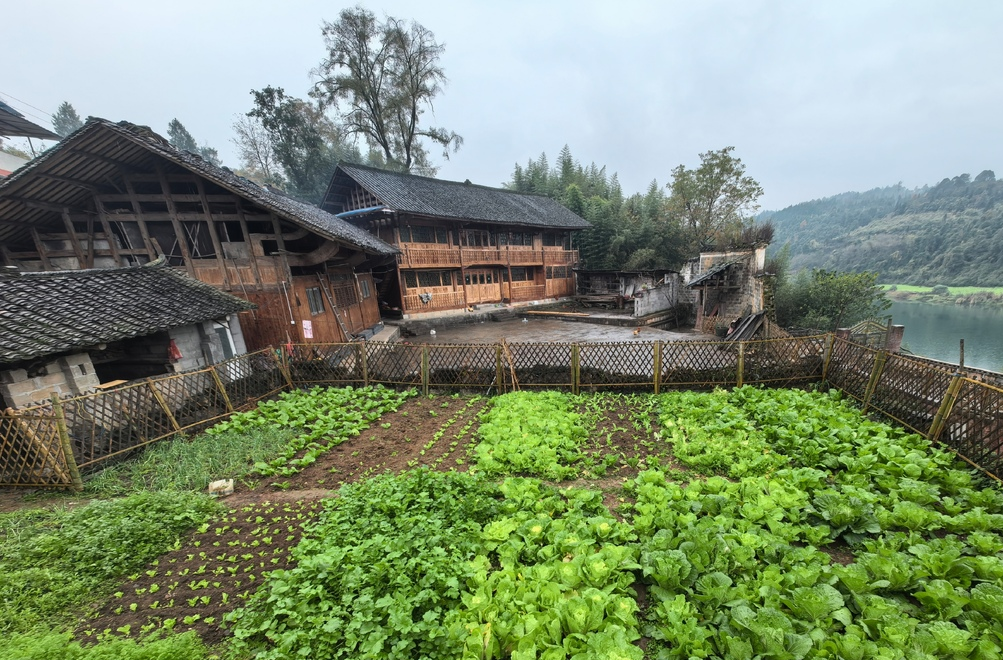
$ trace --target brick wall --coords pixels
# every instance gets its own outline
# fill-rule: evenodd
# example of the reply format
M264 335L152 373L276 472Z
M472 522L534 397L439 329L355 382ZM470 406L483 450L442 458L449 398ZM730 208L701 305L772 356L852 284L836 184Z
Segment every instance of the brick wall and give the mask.
M89 355L85 353L78 353L52 360L39 367L32 367L33 376L29 376L27 369L12 369L0 371L0 394L7 405L17 409L44 402L49 399L54 392L62 396L69 396L83 394L95 388L99 382Z

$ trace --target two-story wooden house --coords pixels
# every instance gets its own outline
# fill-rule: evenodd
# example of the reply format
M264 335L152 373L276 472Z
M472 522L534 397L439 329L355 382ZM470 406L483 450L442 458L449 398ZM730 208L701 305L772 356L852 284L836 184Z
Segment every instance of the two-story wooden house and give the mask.
M177 150L147 128L92 118L80 129L0 183L0 266L15 266L24 271L120 267L146 264L160 257L191 276L258 305L241 318L249 350L294 341L344 342L381 321L372 268L393 263L397 249L373 235L320 209L266 189L190 153Z
M548 197L387 171L344 163L337 168L322 204L322 208L368 231L398 249L396 268L374 268L382 308L397 310L405 319L443 315L490 303L525 303L575 295L573 266L579 258L571 243L572 232L589 227L585 220Z

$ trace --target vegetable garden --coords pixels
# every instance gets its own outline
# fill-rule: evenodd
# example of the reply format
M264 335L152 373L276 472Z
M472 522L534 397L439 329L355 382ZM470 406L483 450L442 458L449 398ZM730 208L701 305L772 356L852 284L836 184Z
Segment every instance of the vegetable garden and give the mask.
M423 658L588 660L592 658L1001 658L1003 649L1003 494L947 452L917 434L871 419L837 391L769 390L746 386L727 390L649 394L513 392L497 396L424 394L373 387L300 389L233 416L199 436L151 447L145 455L110 468L87 482L84 501L66 496L54 506L0 513L0 658ZM238 481L235 495L217 501L201 494L205 484L171 452L180 446L194 463L219 465ZM230 447L230 463L217 464L220 446Z

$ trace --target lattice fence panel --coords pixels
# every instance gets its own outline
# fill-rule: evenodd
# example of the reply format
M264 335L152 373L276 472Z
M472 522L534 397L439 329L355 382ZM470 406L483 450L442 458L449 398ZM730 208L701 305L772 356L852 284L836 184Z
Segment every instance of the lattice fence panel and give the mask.
M300 387L308 387L316 385L362 385L364 380L363 354L366 349L365 343L339 343L337 344L303 344L287 346L285 359L293 385Z
M906 357L892 354L887 357L874 391L868 403L869 408L873 408L912 431L925 435L929 432L935 416L945 396L952 377L952 373Z
M219 389L208 369L166 377L152 382L171 412L181 430L194 434L204 430L229 413L223 393Z
M498 345L466 344L464 345L429 345L429 386L435 388L468 389L484 390L496 385L499 354Z
M863 402L878 350L851 343L839 338L834 338L826 379L830 385L840 390L845 394Z
M72 441L74 456L78 465L82 469L119 455L158 439L171 435L177 430L156 397L150 380L111 390L65 400L62 405L68 433Z
M368 382L372 384L396 385L410 387L420 386L422 382L422 346L402 343L389 343L371 342L366 344L367 354Z
M746 342L744 352L743 383L750 384L768 385L772 387L800 387L818 382L822 379L825 336L808 336Z
M51 410L0 411L0 486L40 486L69 485L71 480L59 436L56 418L51 415Z
M265 349L260 351L239 356L213 366L221 380L233 406L238 409L250 408L259 400L277 393L288 386L281 370L278 356L273 349Z
M1003 390L965 377L962 381L957 399L945 423L944 429L939 440L997 478L1003 477Z
M734 386L737 382L737 343L709 341L705 342L663 342L662 351L661 388L709 389L719 386Z
M571 344L543 343L536 344L508 344L509 352L520 388L549 389L571 389L573 385L571 365ZM503 377L511 386L510 372L506 363Z
M654 383L655 344L646 342L626 342L624 343L587 343L579 344L579 384L581 388L592 390L611 388L620 390L627 389L653 391Z

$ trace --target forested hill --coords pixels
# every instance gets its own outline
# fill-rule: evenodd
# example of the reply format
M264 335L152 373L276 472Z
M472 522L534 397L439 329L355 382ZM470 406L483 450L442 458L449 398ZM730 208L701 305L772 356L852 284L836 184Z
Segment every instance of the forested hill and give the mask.
M758 220L772 219L776 230L773 246L774 252L789 243L792 268L813 267L853 272L878 271L880 281L921 285L980 286L1003 286L1003 180L996 180L994 172L986 170L973 179L967 174L944 180L935 186L912 190L897 185L861 193L852 192L803 203L775 212L762 212Z

